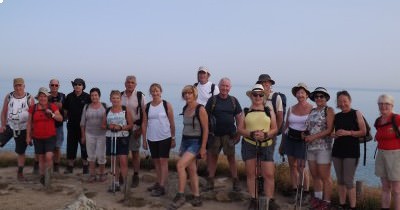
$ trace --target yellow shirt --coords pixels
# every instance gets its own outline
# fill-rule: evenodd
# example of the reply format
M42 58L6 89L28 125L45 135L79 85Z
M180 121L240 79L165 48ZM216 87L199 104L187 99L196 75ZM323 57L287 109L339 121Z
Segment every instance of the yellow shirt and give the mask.
M263 130L263 132L269 132L271 124L271 120L270 117L267 116L264 110L260 111L252 111L248 113L245 117L245 122L246 130L250 131ZM251 140L251 139L246 138L246 139Z

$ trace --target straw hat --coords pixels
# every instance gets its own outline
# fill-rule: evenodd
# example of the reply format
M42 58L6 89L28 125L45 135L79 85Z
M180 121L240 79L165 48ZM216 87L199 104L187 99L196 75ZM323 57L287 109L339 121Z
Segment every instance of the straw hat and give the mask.
M255 84L252 89L246 92L246 95L249 97L251 97L252 92L263 92L264 94L264 89L262 85L260 84Z
M306 84L301 82L299 83L295 86L292 88L292 93L295 97L297 95L295 94L299 91L297 90L304 89L308 96L309 94L310 96L310 92Z

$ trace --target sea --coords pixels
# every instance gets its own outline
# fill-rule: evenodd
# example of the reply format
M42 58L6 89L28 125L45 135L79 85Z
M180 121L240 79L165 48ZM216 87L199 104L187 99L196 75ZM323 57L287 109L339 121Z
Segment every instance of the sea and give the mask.
M373 126L375 120L379 115L377 103L378 96L384 93L392 95L395 99L400 99L400 90L392 89L347 88L343 87L326 87L331 97L327 105L334 107L336 112L341 111L336 108L336 92L342 90L348 90L352 98L352 107L362 112L372 128L371 133L373 137L376 131ZM174 153L178 153L183 125L181 113L184 103L181 97L182 88L186 85L192 83L181 83L177 82L176 84L161 84L163 90L162 94L162 98L168 101L172 104L175 118L177 143L177 147L171 150ZM374 153L376 149L376 142L372 141L367 143L366 166L363 166L361 158L356 173L355 180L362 181L371 186L380 186L380 180L374 174L374 165L375 167ZM109 96L110 90L124 90L124 81L116 82L103 82L87 82L85 91L89 92L90 88L97 87L102 91L101 100L110 106ZM243 108L250 106L250 101L245 92L251 89L252 84L244 85L237 85L233 84L230 94L236 97ZM49 80L31 81L25 78L26 91L35 96L40 87L48 87ZM274 86L274 91L278 91L287 95L287 107L296 103L296 99L291 93L291 86L285 86ZM0 98L2 99L13 90L12 78L11 80L0 79ZM72 92L71 80L60 79L60 91L66 93ZM151 83L139 83L137 89L142 91L145 95L145 101L152 100L148 90ZM15 147L14 141L10 141L5 147L0 149L0 151L13 151ZM283 160L277 152L277 148L280 142L279 136L274 156L275 162L282 163ZM241 159L241 144L236 144L236 151L237 159ZM27 150L27 156L33 156L34 152L33 147L29 147ZM66 149L66 139L62 147L62 152L65 153ZM362 158L364 153L363 145L360 145L361 155ZM140 152L144 155L149 153L143 150ZM395 113L399 108L395 105ZM332 175L335 175L333 167L332 168ZM310 87L311 92L315 87ZM4 103L1 102L0 107Z

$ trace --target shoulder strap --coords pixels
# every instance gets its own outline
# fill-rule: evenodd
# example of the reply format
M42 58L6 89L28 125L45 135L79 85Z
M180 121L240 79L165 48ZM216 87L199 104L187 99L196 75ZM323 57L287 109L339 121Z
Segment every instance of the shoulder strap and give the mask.
M13 93L15 92L10 92L8 95L8 101L10 101L13 96Z
M392 116L392 120L391 118L392 124L393 130L394 130L396 134L396 138L400 138L400 132L397 124L396 123L397 114L394 114L393 112Z
M111 109L111 107L108 107L106 110L106 116L107 116Z
M199 112L200 108L204 105L200 104L197 104L196 108L195 109L195 115L193 117L193 121L192 124L194 129L194 121L196 117L199 121L199 123L201 126L199 114L200 110Z
M198 82L194 83L194 86L197 87L198 86Z
M214 95L215 85L213 82L211 86L211 90L210 95L211 93L213 97Z
M137 91L137 98L138 102L137 113L139 113L139 111L142 107L141 108L142 104L141 102L142 102L143 93L141 91Z
M165 110L167 116L168 118L168 104L166 100L161 101L163 102L163 106Z
M233 110L235 113L236 107L236 98L234 96L230 96L231 101L233 106Z
M148 116L150 106L151 102L148 102L146 105L145 111L147 116Z
M217 99L217 96L214 96L213 94L212 98L212 102L210 112L210 114L212 114L215 108Z
M247 107L245 107L243 111L244 111L245 117L249 112L249 108Z
M101 103L105 110L106 108L107 110L107 104L103 102L101 102Z
M276 109L277 111L276 105L277 97L279 93L278 92L274 92L272 96L272 100L271 98L274 113L278 113L277 112Z
M30 104L31 106L30 101L31 101L31 97L32 97L30 93L26 93L26 98L28 107Z
M271 111L268 106L264 106L264 111L268 117L271 117L270 111Z

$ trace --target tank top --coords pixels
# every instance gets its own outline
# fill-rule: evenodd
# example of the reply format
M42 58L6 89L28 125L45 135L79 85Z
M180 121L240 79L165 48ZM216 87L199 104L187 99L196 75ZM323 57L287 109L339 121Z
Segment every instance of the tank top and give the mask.
M289 127L296 130L301 131L305 131L307 128L306 121L309 115L296 115L291 110L288 116L288 119Z
M271 124L271 119L265 114L264 110L260 111L252 111L248 113L245 117L245 120L246 130L251 131L259 130L263 130L263 132L269 132ZM252 141L254 141L251 139L245 138Z
M327 107L326 107L319 110L315 108L313 109L312 110L306 122L307 128L311 135L314 134L318 133L327 129L327 122L326 115ZM332 147L332 139L329 135L319 139L317 139L313 141L308 144L308 150L330 150Z
M27 122L29 115L28 109L29 110L28 100L30 100L30 95L29 93L25 93L25 95L21 98L17 98L14 96L14 92L10 93L9 102L8 101L7 120L7 125L9 125L11 129L16 130L26 130Z
M393 129L392 123L391 121L384 124L383 125L379 124L379 120L375 123L375 127L377 131L375 137L378 143L377 147L379 148L377 149L388 150L396 150L400 149L400 139L396 138L396 134L394 130ZM395 119L396 123L396 125L400 125L400 115L397 115ZM390 119L392 118L392 114L389 118Z
M107 125L114 124L118 125L123 126L127 125L126 115L126 111L123 110L119 112L115 113L110 110L107 115L106 118ZM118 137L125 137L129 136L129 131L124 131L112 132L111 130L107 130L106 132L106 136L109 137L114 137L116 133L117 138Z
M359 140L357 137L349 136L340 136L342 137L335 138L332 150L332 156L340 158L360 158L360 149ZM350 111L346 113L340 112L335 115L334 126L335 130L343 129L348 131L351 130L355 131L359 130L357 118L356 110L351 109Z
M187 115L183 115L183 133L182 131L183 136L191 137L196 138L201 138L201 127L199 119L193 115L195 115L195 111L192 112L194 113L189 116ZM193 116L194 117L194 121L193 118Z
M163 105L163 102L162 102L155 106L154 106L150 103L148 114L147 135L147 140L152 141L160 141L168 138L171 137L171 132L169 118L168 120L167 114Z

